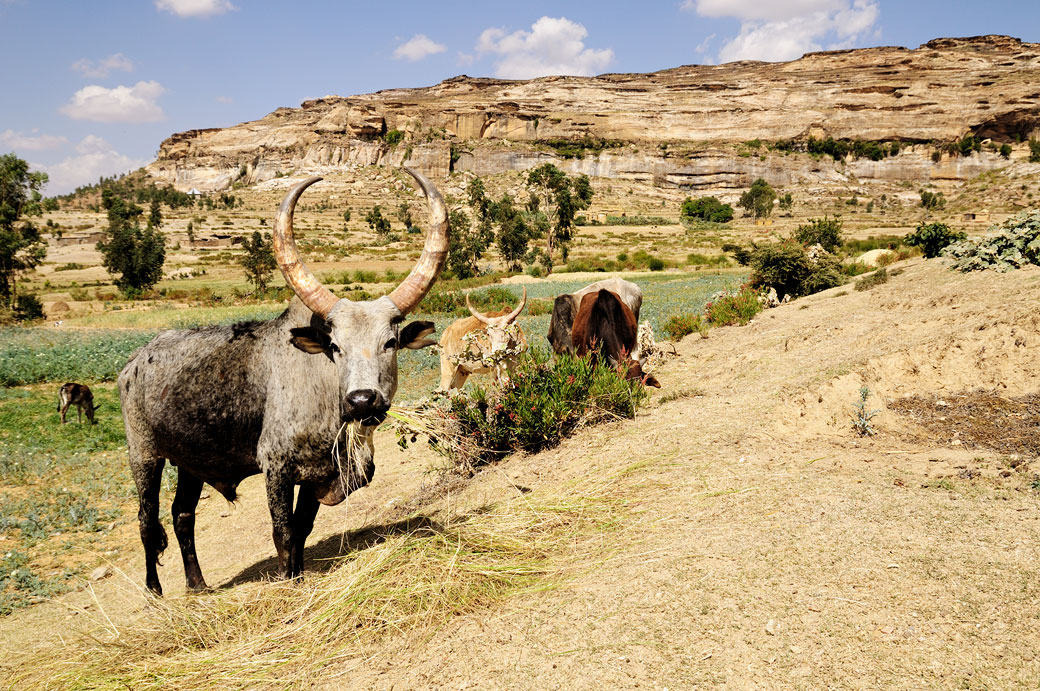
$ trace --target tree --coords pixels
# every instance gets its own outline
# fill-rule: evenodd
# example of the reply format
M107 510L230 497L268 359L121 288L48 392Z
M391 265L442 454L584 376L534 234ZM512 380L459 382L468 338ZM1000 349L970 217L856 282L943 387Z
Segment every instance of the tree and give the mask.
M1031 138L1028 143L1030 152L1028 162L1035 163L1040 162L1040 139Z
M397 219L402 222L406 229L413 226L412 217L409 206L406 202L402 202L396 212Z
M777 197L775 190L764 179L760 178L754 181L750 189L742 194L738 203L748 213L752 214L757 218L763 218L771 215L774 201Z
M187 238L192 247L196 246L195 245L195 239L194 226L192 221L189 221L186 230Z
M943 208L946 204L946 200L942 192L934 193L930 191L922 189L920 193L921 206L925 209L925 216L927 217L931 211Z
M529 241L535 236L534 232L525 220L523 213L514 206L512 201L507 195L503 194L502 198L491 206L491 213L499 227L496 242L499 253L511 271L521 271L523 262L527 258Z
M39 190L48 180L46 173L30 171L27 163L13 154L0 156L0 306L10 307L17 296L17 278L19 273L30 270L39 264L46 255L46 244L39 231L29 218L42 215L42 197Z
M548 223L548 230L546 234L546 257L550 267L555 251L559 250L564 261L566 261L573 236L574 218L578 211L588 208L594 195L588 176L582 175L576 178L570 178L562 171L552 164L547 163L530 171L527 180L527 184L531 193L531 205L543 212Z
M1012 148L1009 144L1005 143L1000 146L999 152L1001 156L1005 159L1009 159L1012 152Z
M920 246L925 258L934 258L939 256L944 248L955 242L966 240L966 233L954 231L945 224L936 222L929 224L922 224L917 227L914 232L904 236L904 243L910 246Z
M793 208L794 201L792 194L789 192L780 196L778 204L782 211L790 212Z
M680 215L683 221L693 221L698 220L717 223L726 223L733 219L734 213L732 206L723 203L713 196L709 196L696 199L686 198L680 209Z
M162 227L163 221L159 201L153 198L150 203L149 214L147 224L150 229L156 230Z
M839 217L832 218L826 217L819 219L810 219L809 223L800 225L795 232L795 239L804 246L808 247L817 244L821 245L827 252L835 252L842 244L841 232L843 223Z
M256 294L263 295L277 268L277 263L273 251L273 242L270 234L262 234L258 231L254 231L251 238L247 238L243 243L244 255L239 258L239 262L244 268L247 280L253 285Z
M142 208L118 195L108 188L102 192L102 206L107 210L109 225L106 239L96 245L102 255L105 268L112 274L119 274L116 284L124 294L134 297L157 283L162 278L162 269L165 257L165 236L150 223L145 229L141 228L140 220L144 212Z
M366 215L364 219L371 229L381 236L389 234L391 227L390 221L382 216L380 205L375 205L370 212Z

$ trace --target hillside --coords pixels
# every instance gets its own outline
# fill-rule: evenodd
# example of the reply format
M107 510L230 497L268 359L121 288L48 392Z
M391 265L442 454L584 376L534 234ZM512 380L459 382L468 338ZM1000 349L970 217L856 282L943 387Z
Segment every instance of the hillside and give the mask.
M1004 36L935 39L915 49L885 47L812 53L787 63L740 62L714 66L684 66L648 74L608 74L595 77L549 77L524 81L456 77L431 87L387 90L353 97L330 96L304 102L300 108L280 108L262 119L223 129L201 129L175 134L161 144L158 159L147 168L152 175L182 188L221 189L234 182L257 183L297 169L362 165L397 165L407 158L439 178L457 170L484 175L524 169L546 160L560 160L567 170L608 178L647 181L661 187L692 189L739 187L762 175L774 184L845 179L926 180L965 180L1008 163L989 148L973 155L932 157L938 146L971 134L980 139L1012 143L1026 139L1040 124L1040 46ZM850 158L848 164L825 157L792 156L741 145L748 141L804 143L809 137L902 143L900 153L882 159Z
M1035 408L1040 270L961 275L932 260L903 263L901 274L868 292L838 288L765 312L749 326L713 330L706 339L687 338L660 374L665 387L638 419L585 430L553 451L515 458L439 496L422 491L429 451L402 452L381 434L377 478L341 511L323 511L308 553L309 574L297 587L256 581L273 566L267 531L262 482L246 482L237 507L211 497L199 508L199 551L219 592L182 598L177 554L164 561L169 607L142 608L140 550L130 549L115 561L125 572L64 599L64 606L42 605L0 621L5 647L73 644L5 663L22 688L49 686L203 688L419 688L638 687L794 688L1035 687L1040 671L1033 646L1040 561L1034 414L1013 412L1024 400ZM858 437L851 428L852 405L864 384L878 413L874 437ZM525 573L507 594L473 593L483 577ZM354 610L372 614L371 629L334 627ZM458 531L493 530L490 544L454 543ZM119 528L128 545L137 547L133 522ZM93 631L99 642L75 642L76 630ZM1033 430L1019 445L1010 444L1012 430Z

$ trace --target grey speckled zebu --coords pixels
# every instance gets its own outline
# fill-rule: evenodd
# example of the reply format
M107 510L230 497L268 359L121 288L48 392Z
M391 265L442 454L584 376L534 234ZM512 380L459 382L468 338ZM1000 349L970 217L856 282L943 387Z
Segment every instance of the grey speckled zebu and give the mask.
M422 255L406 280L387 296L364 303L335 298L301 263L292 234L293 210L303 190L321 178L311 178L292 188L279 208L273 241L279 266L296 295L285 312L274 320L162 333L132 355L118 379L132 472L138 489L140 532L145 551L147 587L161 595L156 565L168 539L157 515L161 474L166 459L178 468L177 488L172 507L174 530L181 550L188 590L206 588L194 546L195 509L205 482L231 500L244 477L264 473L280 577L295 577L302 572L304 544L320 504L334 505L370 481L374 470L372 432L385 416L397 388L397 351L401 348L422 348L431 344L432 322L401 323L434 283L448 252L448 230L445 204L435 187L416 171L408 170L425 192L432 216ZM339 470L332 456L333 446L344 422L362 421L362 448ZM294 485L302 486L293 511Z

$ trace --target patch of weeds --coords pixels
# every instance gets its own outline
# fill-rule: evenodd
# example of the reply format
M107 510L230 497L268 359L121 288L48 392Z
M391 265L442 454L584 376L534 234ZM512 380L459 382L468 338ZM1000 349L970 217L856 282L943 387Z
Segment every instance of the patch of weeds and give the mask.
M725 293L718 295L705 305L705 313L708 323L713 326L744 325L751 321L762 309L758 291L749 285L744 285L735 293Z
M879 409L869 410L866 403L871 391L867 386L862 386L859 392L859 400L853 404L854 413L853 411L852 425L854 430L861 436L871 436L876 432L870 421L881 411Z
M861 277L855 282L854 287L856 291L864 291L869 290L888 281L889 274L886 268L882 267L871 274Z
M672 315L664 324L663 329L671 341L678 341L687 335L696 332L705 333L708 327L706 323L699 314L685 313Z

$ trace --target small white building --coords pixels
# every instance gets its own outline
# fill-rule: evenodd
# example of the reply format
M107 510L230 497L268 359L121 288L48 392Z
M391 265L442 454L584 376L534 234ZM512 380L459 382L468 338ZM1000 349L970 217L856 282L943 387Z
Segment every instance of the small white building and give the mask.
M190 196L195 197L200 197L203 195L202 194L198 189L193 187L186 193Z

